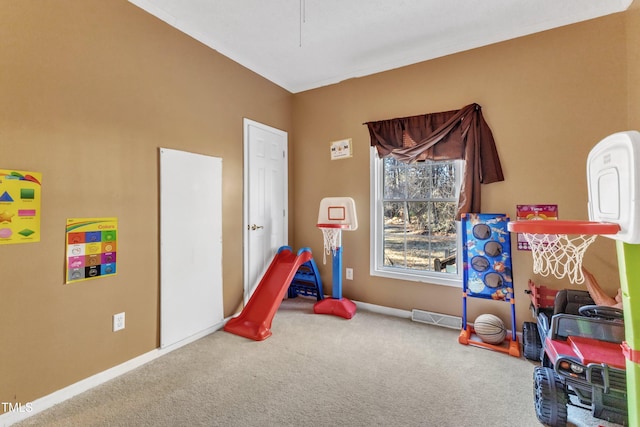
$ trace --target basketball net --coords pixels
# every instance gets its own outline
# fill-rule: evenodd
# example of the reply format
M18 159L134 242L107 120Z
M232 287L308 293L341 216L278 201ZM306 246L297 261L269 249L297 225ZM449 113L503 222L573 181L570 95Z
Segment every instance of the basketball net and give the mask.
M537 234L523 233L531 248L533 259L533 272L545 276L552 275L559 279L567 277L572 284L580 284L584 282L584 277L582 271L582 263L584 254L589 246L597 237L597 235L583 235L579 234L572 237L565 234Z
M341 246L341 233L342 229L340 228L319 227L323 234L324 241L324 245L323 264L326 264L326 255L332 254L335 256L337 248Z

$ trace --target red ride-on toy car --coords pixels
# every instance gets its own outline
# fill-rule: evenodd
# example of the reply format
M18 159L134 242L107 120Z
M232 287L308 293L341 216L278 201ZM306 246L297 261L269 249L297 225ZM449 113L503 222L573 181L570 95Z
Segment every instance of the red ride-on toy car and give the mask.
M537 361L541 361L544 353L542 344L544 341L549 329L552 316L561 313L578 315L580 307L586 305L594 305L595 303L587 291L570 289L558 290L551 289L543 285L539 286L529 279L528 288L525 292L530 296L531 301L530 305L533 317L537 319L537 323L531 322L523 322L523 353L526 359Z
M580 307L580 315L564 314L556 314L552 317L549 329L543 343L542 366L534 367L534 400L537 418L543 424L554 427L565 427L567 422L567 405L572 404L589 409L594 417L627 426L627 404L625 359L620 344L624 338L624 325L621 319L622 311L616 308L591 305Z

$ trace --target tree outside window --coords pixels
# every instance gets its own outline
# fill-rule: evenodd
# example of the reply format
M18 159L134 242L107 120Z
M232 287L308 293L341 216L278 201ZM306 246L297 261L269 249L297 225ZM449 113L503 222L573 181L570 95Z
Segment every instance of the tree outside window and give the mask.
M374 199L372 217L372 274L384 276L446 284L459 284L458 263L458 233L455 219L458 202L462 160L433 161L429 160L407 164L390 157L379 159L376 153L372 150L372 201Z

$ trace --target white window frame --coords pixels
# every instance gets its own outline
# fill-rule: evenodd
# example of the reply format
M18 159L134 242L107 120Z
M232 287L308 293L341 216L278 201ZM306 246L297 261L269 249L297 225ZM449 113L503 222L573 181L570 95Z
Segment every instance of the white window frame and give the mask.
M383 260L383 220L382 198L383 192L383 161L379 158L375 147L370 148L370 194L371 198L370 209L370 219L371 223L370 232L370 274L374 276L455 287L462 288L462 271L463 267L462 258L462 245L461 241L462 233L460 221L456 221L457 273L446 273L431 271L419 271L397 267L385 266ZM463 161L458 161L456 172L456 187L458 195L460 190L461 177L463 170Z

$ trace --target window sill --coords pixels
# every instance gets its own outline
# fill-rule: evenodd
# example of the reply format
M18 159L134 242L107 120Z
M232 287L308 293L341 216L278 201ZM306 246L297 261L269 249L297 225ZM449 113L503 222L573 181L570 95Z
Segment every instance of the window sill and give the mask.
M457 275L442 273L421 274L409 273L398 269L388 268L383 269L371 269L370 274L374 276L400 280L411 281L430 284L462 288L462 278Z

